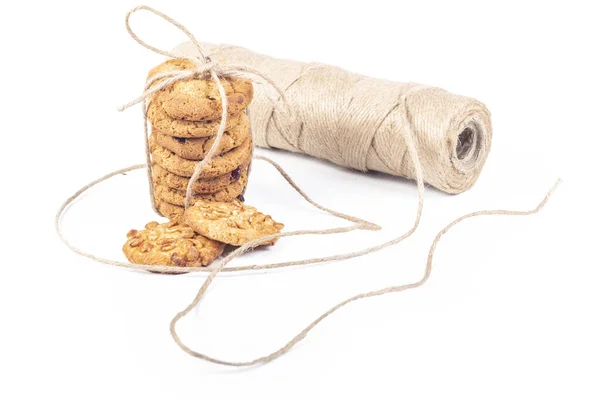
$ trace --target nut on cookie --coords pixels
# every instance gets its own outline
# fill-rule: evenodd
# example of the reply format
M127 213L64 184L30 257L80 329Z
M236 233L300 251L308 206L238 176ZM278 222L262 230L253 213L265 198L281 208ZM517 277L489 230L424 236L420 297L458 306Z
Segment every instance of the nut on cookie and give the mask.
M190 227L175 221L171 221L166 223L150 222L146 225L144 230L138 231L134 229L127 233L127 241L123 247L123 252L130 262L141 264L156 265L167 265L187 267L194 267L205 266L211 263L222 254L225 244L209 239L198 234Z
M198 233L209 238L235 246L239 246L256 239L277 233L283 229L284 225L275 221L268 215L263 214L253 207L244 204L237 199L230 202L212 202L200 200L195 203L184 212L183 221ZM272 240L261 245L272 245L277 240Z

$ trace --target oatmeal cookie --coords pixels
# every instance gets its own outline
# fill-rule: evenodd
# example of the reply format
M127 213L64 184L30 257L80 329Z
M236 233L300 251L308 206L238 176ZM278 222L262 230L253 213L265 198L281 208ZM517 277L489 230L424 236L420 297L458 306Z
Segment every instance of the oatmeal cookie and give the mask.
M226 153L215 157L206 165L199 177L204 179L216 177L227 173L233 171L241 165L249 164L252 156L252 139L247 139L243 144ZM192 176L198 162L197 161L187 160L177 155L171 151L157 144L151 136L150 141L150 147L153 163L160 165L164 169L174 174L181 176L188 177Z
M182 220L200 234L215 240L237 246L262 237L280 232L285 225L274 221L269 215L261 214L256 208L245 205L237 200L230 202L218 202L198 201L184 212ZM262 244L275 244L275 239Z
M182 215L183 217L184 207L171 204L167 202L161 200L155 196L155 203L159 213L170 220L181 221Z
M222 111L221 97L216 84L209 76L176 82L161 90L152 96L151 101L164 110L170 118L189 121L200 121L220 119ZM228 115L236 115L246 109L253 96L253 87L251 82L236 77L219 77L227 97ZM148 79L159 73L168 72L176 70L191 70L197 66L192 61L185 59L170 59L154 68L148 73Z
M132 230L127 233L127 241L123 247L123 251L128 260L133 263L155 265L168 265L190 267L207 266L223 253L224 244L207 238L198 234L190 227L175 221L165 223L151 222L145 225L145 229L140 231Z
M214 120L196 121L188 121L171 118L165 111L154 102L149 102L147 115L154 131L158 131L164 134L182 138L200 138L213 136L217 131L221 120L220 116ZM245 112L241 112L240 114L228 116L226 123L226 131L236 126L242 126L249 125L249 119Z
M182 158L190 160L200 160L204 158L215 142L216 136L212 136L204 138L185 138L172 136L157 131L153 131L152 136L157 144L171 151ZM225 153L239 146L250 138L249 125L243 126L238 125L223 133L217 149L216 156Z
M214 193L200 194L193 194L190 204L194 204L195 201L199 200L223 202L231 201L235 199L244 192L247 182L247 171L244 171L238 180L221 190ZM185 190L178 190L162 185L155 184L154 187L155 196L160 200L179 206L184 206L185 202Z
M193 192L199 194L215 193L225 188L240 179L242 173L248 169L248 165L242 165L234 170L223 175L208 179L198 179L194 184L192 188ZM174 189L186 191L189 180L189 177L184 177L176 175L167 171L158 164L154 164L152 167L152 174L153 182L157 185L163 185Z

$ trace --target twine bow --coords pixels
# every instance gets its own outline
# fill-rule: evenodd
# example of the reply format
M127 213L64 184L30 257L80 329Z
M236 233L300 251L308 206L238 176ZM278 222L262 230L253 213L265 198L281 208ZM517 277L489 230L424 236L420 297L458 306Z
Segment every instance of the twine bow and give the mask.
M142 46L156 53L172 58L182 58L195 63L195 68L188 70L179 70L160 73L153 76L147 81L142 95L118 108L121 112L141 102L144 118L144 136L146 155L147 173L149 182L150 194L153 207L157 212L152 181L152 166L148 138L148 131L147 112L150 98L160 91L178 82L193 79L212 79L217 86L221 99L222 110L220 123L212 146L204 158L196 166L193 174L189 181L186 189L185 208L189 208L193 184L197 181L206 165L210 162L215 155L227 125L228 110L227 97L220 78L229 77L241 78L257 84L267 85L276 92L278 97L273 96L267 89L265 92L269 99L273 102L275 110L284 117L285 124L278 124L289 141L292 136L289 126L295 119L294 113L283 92L270 78L254 68L238 65L222 64L209 58L205 53L201 45L190 31L182 25L168 16L150 7L141 5L128 12L125 19L126 28L131 37ZM160 17L175 26L185 34L195 46L199 53L199 57L180 56L172 52L159 49L146 43L135 34L131 28L129 20L132 14L141 10L146 10Z

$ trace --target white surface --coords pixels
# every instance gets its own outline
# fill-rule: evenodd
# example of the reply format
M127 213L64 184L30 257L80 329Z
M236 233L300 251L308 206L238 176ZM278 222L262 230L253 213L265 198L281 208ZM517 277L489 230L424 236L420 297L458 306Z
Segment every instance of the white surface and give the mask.
M600 357L597 180L599 80L597 9L594 2L570 1L566 7L540 2L400 2L371 1L354 4L304 0L296 3L255 1L151 3L188 26L201 40L239 44L275 56L330 63L373 76L426 83L483 100L493 113L494 145L481 179L471 191L454 197L427 189L422 223L414 237L390 249L350 261L254 275L218 278L201 307L181 324L181 335L192 348L231 360L248 360L276 349L328 307L355 293L420 279L431 240L444 225L461 214L482 208L533 208L559 175L565 181L544 211L533 217L486 217L466 222L444 237L435 256L433 276L424 288L355 303L328 318L291 352L271 364L245 370L220 367L186 356L171 340L167 326L172 316L188 304L203 280L203 276L163 276L133 272L91 262L68 251L53 233L54 212L64 199L88 181L120 167L143 161L141 116L137 109L118 114L115 107L139 94L147 70L162 60L130 39L123 26L124 15L135 2L49 2L4 4L0 24L3 52L2 126L3 214L0 357L0 398L125 399L157 399L456 398L468 399L599 398ZM273 248L246 256L235 263L266 262L353 250L397 235L410 227L416 205L415 185L398 179L348 171L319 161L280 152L259 151L279 161L308 193L322 204L385 225L382 233L352 233L337 237L284 239ZM122 260L120 250L126 231L154 218L147 201L142 171L113 180L83 197L65 218L65 231L76 245ZM287 229L336 226L341 223L310 208L264 163L255 163L247 200L285 223ZM173 29L151 16L138 15L134 25L143 37L167 49L185 39Z

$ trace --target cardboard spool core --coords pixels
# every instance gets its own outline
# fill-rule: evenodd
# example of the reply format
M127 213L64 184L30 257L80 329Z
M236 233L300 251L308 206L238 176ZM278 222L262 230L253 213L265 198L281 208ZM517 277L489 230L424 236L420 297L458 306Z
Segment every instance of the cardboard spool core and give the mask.
M456 147L456 152L458 160L463 160L470 152L476 140L476 135L471 127L467 127L459 134Z

